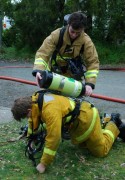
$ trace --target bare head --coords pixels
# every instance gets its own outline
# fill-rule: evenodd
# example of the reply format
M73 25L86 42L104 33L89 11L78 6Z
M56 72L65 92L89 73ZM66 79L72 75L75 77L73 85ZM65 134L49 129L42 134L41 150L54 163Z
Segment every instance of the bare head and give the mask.
M87 16L84 14L80 12L75 12L71 14L68 19L68 26L70 38L73 39L77 38L86 27L87 21Z
M20 120L26 118L29 112L29 108L30 110L32 105L32 101L31 97L21 97L23 98L19 98L15 100L13 105L11 109L11 111L15 120L20 121L22 121Z

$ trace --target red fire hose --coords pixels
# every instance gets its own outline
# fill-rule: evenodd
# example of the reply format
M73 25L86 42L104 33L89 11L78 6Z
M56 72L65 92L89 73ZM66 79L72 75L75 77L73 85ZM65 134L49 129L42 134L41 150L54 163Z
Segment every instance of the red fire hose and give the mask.
M0 68L33 68L33 66L0 66ZM125 68L100 68L100 70L107 70L120 71L125 71Z
M93 94L90 96L94 98L102 99L115 102L121 103L125 104L125 100L124 99L114 98L109 97L101 95ZM33 85L37 86L38 85L34 82L29 81L21 79L10 77L4 76L0 76L0 79L7 80L9 80L19 82L26 84ZM32 68L32 66L0 66L0 68ZM125 68L100 68L100 70L106 70L121 71L125 71Z
M91 97L100 99L104 99L104 100L116 102L125 104L125 100L124 99L114 98L109 97L101 95L93 94L92 93ZM0 79L7 80L9 80L19 82L26 84L33 85L37 86L36 82L29 81L17 78L10 77L4 76L0 76Z
M104 70L117 71L125 71L125 68L100 68L100 70Z
M33 68L33 66L0 66L1 69L8 68Z
M22 79L16 78L5 76L0 76L0 79L13 81L20 82L26 84L38 86L37 85L35 82L29 81Z

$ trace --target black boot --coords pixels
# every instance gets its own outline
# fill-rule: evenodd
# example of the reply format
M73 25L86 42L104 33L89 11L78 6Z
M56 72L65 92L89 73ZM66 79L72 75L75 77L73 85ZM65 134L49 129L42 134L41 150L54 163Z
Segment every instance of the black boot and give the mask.
M119 128L122 123L120 116L120 114L118 113L113 113L112 112L110 121L114 122L118 128Z
M118 113L113 113L112 112L110 121L114 122L118 128L120 132L121 133L117 136L120 137L124 142L125 140L125 123L122 122L120 116L120 114Z
M125 123L122 123L119 128L120 134L117 136L120 137L125 143Z

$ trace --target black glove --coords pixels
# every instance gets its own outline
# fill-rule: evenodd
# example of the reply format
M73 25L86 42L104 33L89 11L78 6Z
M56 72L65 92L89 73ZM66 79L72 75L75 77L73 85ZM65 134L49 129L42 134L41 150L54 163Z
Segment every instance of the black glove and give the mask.
M91 83L85 83L85 85L91 86L92 89L95 89L95 85Z
M36 70L38 69L32 71L32 75L36 77L36 74L37 72L42 73L42 70Z

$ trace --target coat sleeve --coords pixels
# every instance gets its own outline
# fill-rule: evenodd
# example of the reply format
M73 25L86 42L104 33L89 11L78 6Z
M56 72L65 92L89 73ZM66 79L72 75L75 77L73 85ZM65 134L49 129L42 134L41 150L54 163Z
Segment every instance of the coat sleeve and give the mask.
M58 29L54 31L43 41L43 43L36 53L35 57L34 68L33 67L34 71L36 69L45 70L49 70L49 61L53 53L56 48L56 46L58 42L59 37L60 29Z
M62 117L61 113L60 113L56 111L54 111L54 104L51 109L47 108L45 110L43 113L43 117L41 117L45 120L47 132L47 135L45 139L45 146L43 152L42 158L41 159L41 163L42 163L46 166L50 164L53 160L55 156L57 149L61 140L61 131Z
M86 67L86 71L87 70L85 74L85 79L86 83L90 83L94 84L96 83L96 79L99 72L99 61L97 52L95 47L92 41L89 37L89 36L86 35L85 37L84 50L84 54L83 54Z

